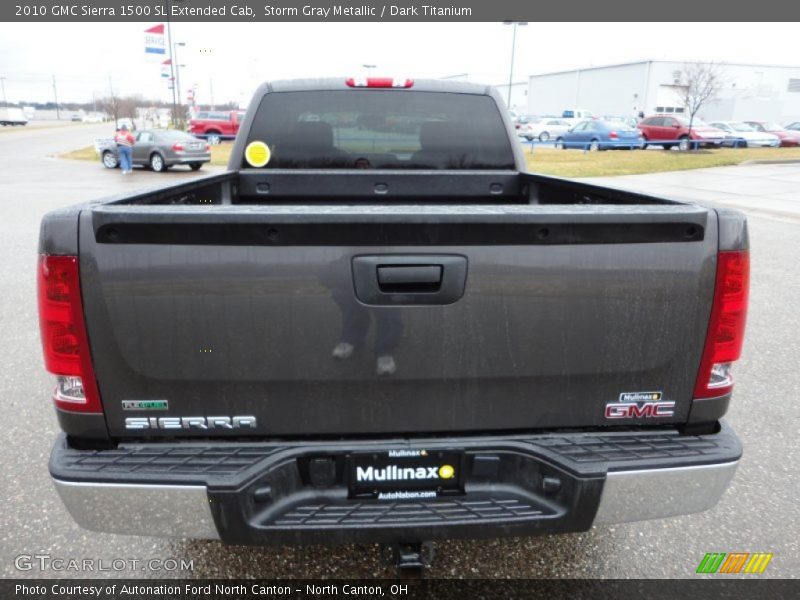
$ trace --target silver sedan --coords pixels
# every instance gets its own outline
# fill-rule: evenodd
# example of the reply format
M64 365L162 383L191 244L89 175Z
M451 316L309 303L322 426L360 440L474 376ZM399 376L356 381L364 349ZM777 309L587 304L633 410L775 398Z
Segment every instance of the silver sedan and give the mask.
M776 147L780 146L780 137L766 132L761 132L746 123L731 121L720 121L711 123L712 126L725 131L729 139L722 143L724 145L738 147Z
M557 137L569 130L573 126L568 121L556 118L541 118L529 121L518 130L518 135L525 138L529 141L536 139L542 142L546 142Z
M193 170L199 170L203 164L211 161L210 147L205 141L181 131L161 129L149 129L137 132L132 154L132 162L134 166L143 166L157 172L162 172L175 165L187 165ZM98 148L103 165L109 168L116 168L119 164L117 148L113 141L107 141Z

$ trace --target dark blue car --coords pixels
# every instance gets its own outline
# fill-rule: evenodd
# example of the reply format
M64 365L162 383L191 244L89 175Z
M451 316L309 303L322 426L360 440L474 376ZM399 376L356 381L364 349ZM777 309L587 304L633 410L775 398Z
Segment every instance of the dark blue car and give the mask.
M557 148L576 148L593 151L611 149L626 149L630 150L643 147L643 139L639 130L622 121L588 120L576 124L573 128L559 136L556 140L555 144Z

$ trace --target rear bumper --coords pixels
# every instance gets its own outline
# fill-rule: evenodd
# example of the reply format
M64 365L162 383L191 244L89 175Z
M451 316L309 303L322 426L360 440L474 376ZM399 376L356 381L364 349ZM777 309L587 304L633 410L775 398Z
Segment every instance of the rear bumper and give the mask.
M86 529L112 533L220 539L230 543L281 544L418 541L452 538L474 538L584 531L595 525L676 516L713 508L734 476L742 447L732 430L723 424L717 434L681 437L676 431L558 434L505 437L473 437L438 439L295 443L221 443L125 444L114 450L87 451L70 448L64 435L57 440L49 466L59 495L73 518ZM388 501L348 497L347 456L353 452L380 452L423 447L428 451L464 449L462 493L434 498Z
M199 138L204 139L208 139L209 136L214 136L218 137L223 140L231 140L235 139L236 135L234 134L218 133L220 134L212 133L208 133L200 131L194 132L196 131L189 130L189 133Z
M765 147L779 147L779 142L775 141L755 140L735 139L727 140L721 145L727 147L742 148Z
M202 154L198 155L177 156L165 157L165 163L169 165L189 164L196 163L205 163L210 162L211 158L210 154Z
M717 148L725 145L726 141L725 139L711 138L699 138L690 140L690 145L703 148Z
M620 140L616 140L612 142L604 142L600 144L603 149L613 149L628 150L640 148L643 144L643 140L639 139L622 139Z

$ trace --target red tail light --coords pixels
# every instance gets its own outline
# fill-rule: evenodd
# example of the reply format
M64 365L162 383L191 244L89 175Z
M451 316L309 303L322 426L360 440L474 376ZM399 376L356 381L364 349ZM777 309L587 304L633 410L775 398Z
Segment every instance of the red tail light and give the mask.
M205 151L208 152L209 152L211 148L210 144L206 143L205 146Z
M616 131L611 131L609 134L609 138L612 139L617 139L618 137L618 135Z
M183 143L177 142L173 144L172 149L174 151L183 151L184 149Z
M388 88L398 87L401 88L409 88L413 86L413 80L409 79L378 77L368 77L366 78L350 78L346 79L346 85L350 87Z
M78 264L77 258L73 256L50 256L44 255L39 258L38 273L38 296L40 329L46 369L57 376L57 385L53 399L58 408L72 412L103 413L92 365L87 335L83 315Z
M732 364L740 357L743 342L748 304L749 286L749 253L745 251L728 251L718 253L715 292L703 355L695 386L694 398L707 398L721 396L731 391L733 387Z

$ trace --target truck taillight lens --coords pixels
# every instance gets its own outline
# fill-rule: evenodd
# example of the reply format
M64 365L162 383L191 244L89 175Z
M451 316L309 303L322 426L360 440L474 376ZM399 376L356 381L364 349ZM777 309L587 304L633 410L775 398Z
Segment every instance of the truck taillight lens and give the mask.
M694 398L707 398L721 396L731 391L733 387L732 363L740 358L743 342L748 304L750 259L747 251L727 251L718 253L715 291L704 350L694 392Z
M75 256L52 256L44 255L39 258L38 271L38 297L40 328L46 370L57 376L57 383L53 398L56 406L63 410L87 413L103 413L92 365L84 319L80 288L78 261Z

